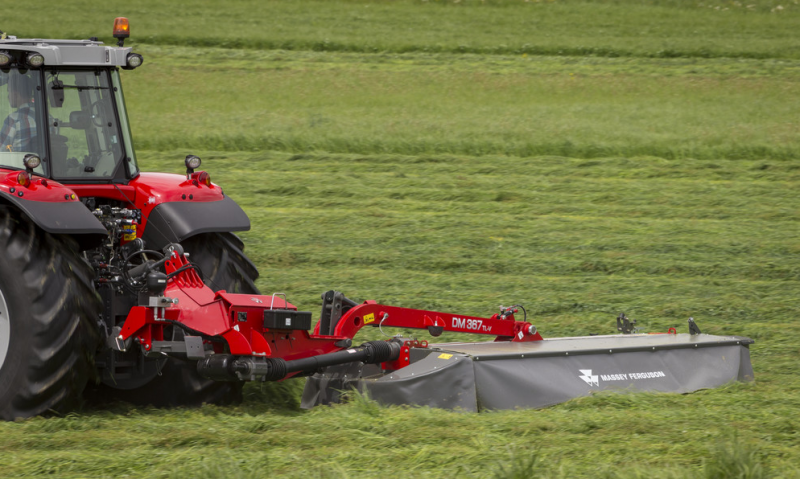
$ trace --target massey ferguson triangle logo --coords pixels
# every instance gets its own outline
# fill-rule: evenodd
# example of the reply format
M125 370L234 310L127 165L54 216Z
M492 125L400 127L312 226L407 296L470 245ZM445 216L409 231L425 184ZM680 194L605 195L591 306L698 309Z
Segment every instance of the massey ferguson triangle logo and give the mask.
M584 375L578 376L583 380L590 386L599 386L599 375L592 375L592 369L589 370L579 370Z
M586 370L580 369L579 372L583 374L578 377L589 385L599 387L599 381L608 382L625 382L630 383L634 381L655 379L659 380L668 376L662 371L636 372L622 373L604 374L592 375L593 370L589 369Z

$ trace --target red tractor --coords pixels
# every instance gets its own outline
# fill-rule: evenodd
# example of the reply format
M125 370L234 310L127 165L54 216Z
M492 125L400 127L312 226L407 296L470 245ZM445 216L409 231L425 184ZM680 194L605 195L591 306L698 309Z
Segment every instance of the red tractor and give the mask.
M281 294L261 295L254 283L259 274L234 232L251 228L246 213L200 170L200 157L186 156L186 175L141 172L137 166L119 71L141 67L144 58L123 45L130 32L126 18L115 21L116 46L107 46L95 39L79 40L18 39L3 33L0 39L0 270L0 419L11 419L69 410L79 402L88 383L94 396L157 406L238 401L244 380L281 380L295 376L314 376L303 402L307 405L334 401L339 387L363 388L370 377L377 382L372 391L390 401L476 409L493 401L476 397L475 386L484 392L481 367L457 373L454 366L478 363L494 368L505 358L549 358L547 343L530 323L514 319L519 306L503 308L490 319L356 302L335 291L324 292L320 321L312 328L312 313L300 311ZM352 347L354 334L363 326L395 326L424 329L436 337L444 330L494 336L488 347L438 345L396 337ZM578 363L563 367L574 372L573 384L559 400L585 394L600 383ZM748 338L700 336L698 329L686 343L746 347ZM616 335L613 348L621 352L643 348L661 350L664 342L653 344ZM594 352L597 344L564 347L563 342L553 355ZM513 381L521 399L507 400L517 406L538 406L525 400L527 380ZM473 393L465 405L447 399L462 386ZM731 375L746 379L749 358ZM449 372L447 380L413 383L422 378L437 379L438 372ZM660 389L659 384L641 383L641 389ZM414 388L425 393L403 396ZM533 370L525 364L521 376Z

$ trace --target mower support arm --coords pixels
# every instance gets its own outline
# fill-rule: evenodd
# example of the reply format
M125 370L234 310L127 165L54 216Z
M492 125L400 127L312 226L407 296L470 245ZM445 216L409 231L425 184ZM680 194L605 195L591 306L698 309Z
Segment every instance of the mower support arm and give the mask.
M489 318L484 318L441 312L405 308L378 304L373 301L368 301L348 310L342 316L332 330L331 335L353 338L356 332L364 326L383 327L394 327L418 329L427 329L432 336L439 336L443 331L497 336L496 341L534 341L543 339L534 326L526 322L516 321L512 315L495 314ZM315 332L319 334L320 324Z

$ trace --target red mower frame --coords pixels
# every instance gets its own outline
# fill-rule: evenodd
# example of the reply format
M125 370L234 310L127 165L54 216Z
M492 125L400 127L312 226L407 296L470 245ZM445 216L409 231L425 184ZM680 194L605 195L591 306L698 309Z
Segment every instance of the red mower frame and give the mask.
M146 355L184 353L165 337L166 327L177 326L203 340L203 351L194 355L187 353L190 358L201 359L209 355L222 354L253 359L262 358L278 358L289 361L329 354L349 349L356 334L364 326L391 327L427 330L436 337L444 331L495 336L495 341L529 342L543 340L535 326L525 321L517 321L513 315L519 311L516 307L505 308L488 318L383 305L371 300L350 307L332 326L330 334L321 334L322 320L318 322L311 334L307 328L296 328L292 318L297 309L282 294L264 295L231 294L224 291L213 292L201 279L179 246L171 245L164 263L166 278L164 291L149 297L146 306L133 306L117 338L120 349L137 342ZM286 315L288 327L265 327L265 312ZM386 368L398 369L408 365L408 357L402 354L383 363ZM284 378L289 378L301 372L288 372ZM427 342L415 342L413 346L421 346ZM309 317L311 312L299 312ZM404 352L410 346L403 344Z

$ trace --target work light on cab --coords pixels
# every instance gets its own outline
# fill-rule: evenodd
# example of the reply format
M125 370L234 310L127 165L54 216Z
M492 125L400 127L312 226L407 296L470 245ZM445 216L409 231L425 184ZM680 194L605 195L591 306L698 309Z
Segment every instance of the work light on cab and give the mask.
M114 23L113 36L118 39L118 46L123 47L125 39L130 37L130 31L128 19L125 17L117 17Z
M26 166L26 171L28 174L32 174L34 169L41 165L41 158L34 154L26 154L23 160L23 164Z
M35 68L41 67L44 63L44 58L42 54L38 53L29 53L26 58L26 62L30 67Z
M131 53L127 55L126 60L127 65L122 69L131 70L140 66L141 66L143 62L143 57L139 54Z
M8 65L12 62L13 58L8 51L0 51L0 67Z
M199 157L192 155L188 155L185 159L185 164L186 168L187 178L192 174L193 174L195 169L199 168L201 164L201 160Z

